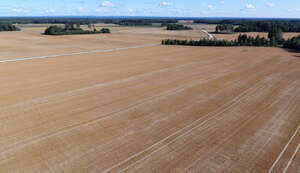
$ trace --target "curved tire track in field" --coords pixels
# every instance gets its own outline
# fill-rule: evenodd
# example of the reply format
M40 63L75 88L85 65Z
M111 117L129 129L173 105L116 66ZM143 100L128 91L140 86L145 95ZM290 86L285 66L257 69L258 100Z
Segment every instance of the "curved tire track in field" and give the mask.
M112 167L107 169L101 172L106 173L107 173L136 157L154 148L155 146L165 142L168 141L168 142L155 150L141 159L131 164L125 168L118 172L123 172L131 167L135 166L135 165L144 160L150 157L155 153L161 150L176 140L188 134L198 127L200 127L205 124L211 120L215 119L217 116L223 113L232 108L239 103L240 100L249 98L256 90L259 85L259 83L247 89L229 102L227 103L226 103L216 110L207 114L200 118L196 120L192 123L179 130L163 139L152 145L144 150L137 153L125 160L117 164ZM205 120L199 124L196 123L199 123L202 119L207 119ZM258 87L262 89L262 86ZM176 137L173 140L172 137ZM186 131L184 130L189 129ZM175 136L178 135L179 133L179 136ZM172 139L169 141L167 140Z

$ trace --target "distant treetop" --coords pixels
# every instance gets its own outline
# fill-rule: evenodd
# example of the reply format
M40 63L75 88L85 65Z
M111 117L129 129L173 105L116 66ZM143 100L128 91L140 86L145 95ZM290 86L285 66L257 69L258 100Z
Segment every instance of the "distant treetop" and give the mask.
M0 32L5 31L20 31L20 28L16 27L15 25L9 24L0 24Z
M191 27L182 25L183 24L175 24L171 23L173 24L167 24L167 30L193 30Z
M83 34L91 34L110 33L110 29L106 28L102 28L102 29L98 31L94 25L88 25L89 28L92 28L93 26L93 30L84 30L80 28L80 25L76 24L76 25L72 23L66 23L64 27L56 26L56 25L48 27L45 31L44 34L47 35L66 35Z

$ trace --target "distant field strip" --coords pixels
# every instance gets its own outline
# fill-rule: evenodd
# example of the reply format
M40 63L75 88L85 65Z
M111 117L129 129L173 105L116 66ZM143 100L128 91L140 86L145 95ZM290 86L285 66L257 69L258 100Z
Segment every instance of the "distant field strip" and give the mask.
M20 58L8 59L4 60L0 60L0 63L15 62L19 61L23 61L39 59L55 58L58 57L65 56L82 55L98 53L102 53L109 52L117 51L131 49L139 48L148 47L158 46L160 44L144 44L146 45L133 46L121 48L104 49L88 51L81 52L77 52L61 54L50 55L42 56L24 57Z

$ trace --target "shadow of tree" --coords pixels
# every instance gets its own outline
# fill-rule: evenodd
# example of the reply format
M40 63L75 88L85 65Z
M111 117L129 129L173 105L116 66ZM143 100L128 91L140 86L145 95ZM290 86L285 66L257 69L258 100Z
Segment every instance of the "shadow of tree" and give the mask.
M300 50L290 49L284 49L291 53L294 53L293 57L294 56L300 58Z
M289 52L294 53L300 53L300 50L290 49L285 49Z

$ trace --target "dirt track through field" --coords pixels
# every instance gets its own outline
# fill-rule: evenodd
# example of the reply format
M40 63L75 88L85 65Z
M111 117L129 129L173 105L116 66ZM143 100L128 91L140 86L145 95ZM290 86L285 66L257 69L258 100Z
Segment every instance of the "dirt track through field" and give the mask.
M37 59L33 61L17 61L9 63L0 63L0 78L2 82L0 88L0 172L144 172L224 172L237 173L268 172L273 173L282 172L286 173L299 172L300 114L300 60L283 50L275 48L250 48L246 47L230 48L158 46L107 52L96 52L84 54L75 54L53 59Z
M14 62L19 61L35 60L38 59L53 58L65 56L82 55L97 53L101 53L117 51L131 49L139 48L148 47L158 46L158 44L147 44L143 45L127 47L118 48L106 49L94 50L83 52L77 52L61 54L50 55L42 56L25 57L19 58L9 58L4 60L0 60L0 63Z

